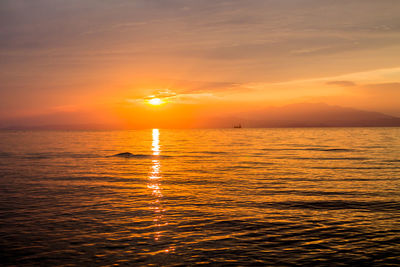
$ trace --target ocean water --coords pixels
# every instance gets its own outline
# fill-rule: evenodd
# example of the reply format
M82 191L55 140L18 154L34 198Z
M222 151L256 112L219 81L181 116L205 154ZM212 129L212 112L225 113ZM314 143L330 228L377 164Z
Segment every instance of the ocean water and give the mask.
M331 265L400 265L400 128L308 128L300 129L143 130L139 131L0 131L0 247L1 265L82 266L112 265L133 266L240 265Z

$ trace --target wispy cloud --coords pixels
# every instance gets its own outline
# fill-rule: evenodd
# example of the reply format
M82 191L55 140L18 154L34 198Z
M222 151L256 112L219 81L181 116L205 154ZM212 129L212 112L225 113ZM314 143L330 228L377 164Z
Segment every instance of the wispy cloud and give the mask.
M211 93L176 93L169 90L158 90L160 91L156 91L152 94L143 97L133 98L128 99L125 101L132 103L146 103L148 100L156 98L163 100L163 102L170 102L182 104L196 104L200 102L209 100L214 99L214 100L219 98L218 97Z
M325 83L328 85L332 85L344 87L349 87L357 85L354 82L350 81L330 81Z
M176 97L178 95L174 92L172 92L167 89L165 90L163 90L157 91L151 95L143 97L142 99L145 100L153 99L154 98L158 98L166 100L171 99Z
M195 104L204 101L217 100L221 98L219 97L218 97L211 93L194 93L192 94L180 94L176 96L176 98L175 102L185 104Z
M331 81L354 81L354 83L357 81L378 81L382 80L397 81L400 74L400 67L395 67L391 68L381 68L364 71L356 72L352 72L338 75L321 77L308 79L296 79L283 82L267 83L251 83L252 87L257 87L269 85L296 85L301 84L322 82L326 84Z

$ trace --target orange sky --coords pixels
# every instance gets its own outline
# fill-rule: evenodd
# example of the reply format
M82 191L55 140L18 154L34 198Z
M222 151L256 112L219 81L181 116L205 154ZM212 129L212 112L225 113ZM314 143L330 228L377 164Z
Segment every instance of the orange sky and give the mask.
M240 112L271 106L302 102L319 102L382 112L400 117L400 26L399 22L400 2L396 0L379 0L322 1L318 0L244 1L137 0L133 1L59 1L55 0L25 1L8 0L0 2L0 126L12 122L45 124L62 123L68 124L83 123L118 124L127 128L144 127L197 127L209 116L230 116ZM160 106L152 106L145 103L152 95L166 102Z

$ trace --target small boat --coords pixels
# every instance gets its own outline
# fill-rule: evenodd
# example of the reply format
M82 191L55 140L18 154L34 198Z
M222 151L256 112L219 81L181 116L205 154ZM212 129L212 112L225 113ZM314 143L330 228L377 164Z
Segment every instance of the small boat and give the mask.
M241 124L237 124L239 125L234 125L233 128L242 128Z

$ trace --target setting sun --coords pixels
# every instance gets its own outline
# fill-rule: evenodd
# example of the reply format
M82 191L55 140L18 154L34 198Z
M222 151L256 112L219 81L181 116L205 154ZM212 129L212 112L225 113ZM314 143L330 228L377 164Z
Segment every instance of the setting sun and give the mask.
M317 265L372 266L400 265L395 263L400 255L400 63L400 0L248 0L118 0L108 1L0 0L0 266L96 265L161 266L222 265L245 266L313 266Z
M148 99L148 103L152 105L160 105L164 103L163 100L162 100L159 98L153 98L149 100Z

